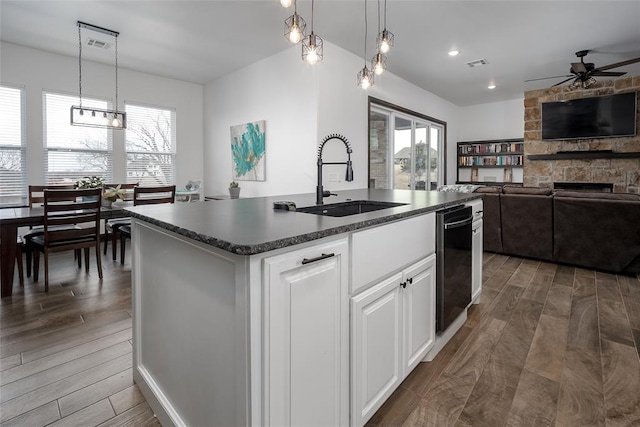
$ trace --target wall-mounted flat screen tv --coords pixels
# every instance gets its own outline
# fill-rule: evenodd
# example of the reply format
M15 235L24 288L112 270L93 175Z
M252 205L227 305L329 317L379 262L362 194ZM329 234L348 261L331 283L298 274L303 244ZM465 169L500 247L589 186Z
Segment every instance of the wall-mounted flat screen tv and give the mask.
M632 136L636 134L636 123L637 109L636 102L637 96L636 92L632 92L607 96L586 98L556 102L542 103L542 140L563 139L582 139L627 136Z

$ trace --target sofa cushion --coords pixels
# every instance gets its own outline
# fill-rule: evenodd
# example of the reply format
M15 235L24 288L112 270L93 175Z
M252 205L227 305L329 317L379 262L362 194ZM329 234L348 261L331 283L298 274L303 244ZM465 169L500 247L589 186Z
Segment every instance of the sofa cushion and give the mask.
M627 193L618 193L596 192L567 191L558 191L553 195L556 197L586 198L592 199L609 200L621 200L636 201L640 201L640 195Z
M554 261L614 272L640 273L640 198L633 194L598 193L598 196L585 197L585 193L572 192L576 197L570 197L569 192L559 192L554 198Z
M508 254L545 260L553 260L553 208L551 195L506 193L500 195L502 238L503 251Z
M541 195L552 195L552 190L548 188L540 187L529 187L507 186L503 186L503 194L518 194Z
M493 194L497 194L501 193L501 188L499 187L484 186L478 188L473 192L478 193Z

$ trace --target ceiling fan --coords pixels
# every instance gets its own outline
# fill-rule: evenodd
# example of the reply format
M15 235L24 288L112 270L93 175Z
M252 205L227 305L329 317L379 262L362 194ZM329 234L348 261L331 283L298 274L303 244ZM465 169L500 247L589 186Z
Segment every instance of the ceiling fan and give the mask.
M579 88L588 88L597 82L593 76L619 77L627 73L625 72L605 71L615 68L638 62L640 62L640 57L619 62L596 68L594 63L585 63L584 59L590 50L582 50L575 53L578 58L580 58L580 62L571 63L570 74L566 75L541 78L535 79L525 80L525 82L556 78L567 78L551 87L553 87L561 85L571 80L574 80L569 87L572 89Z

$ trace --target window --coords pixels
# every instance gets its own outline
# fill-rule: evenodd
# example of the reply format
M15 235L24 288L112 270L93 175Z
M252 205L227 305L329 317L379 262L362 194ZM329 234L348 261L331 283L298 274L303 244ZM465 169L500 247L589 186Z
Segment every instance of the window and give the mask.
M96 128L80 126L71 126L70 121L70 106L78 104L78 97L44 92L44 142L46 155L45 164L45 177L47 184L56 184L74 182L86 176L99 176L109 182L112 178L112 153L111 132L105 128ZM108 101L83 98L83 105L94 108L108 109Z
M369 123L369 188L428 190L435 190L439 184L444 183L444 145L445 123L383 102L370 100Z
M174 168L176 147L175 140L175 130L176 114L174 110L127 104L126 108L127 118L126 141L125 145L127 160L126 159L127 183L138 183L142 186L175 184Z
M0 128L0 206L15 205L23 204L26 199L26 151L24 125L24 95L22 89L6 86L0 86L0 116L4 122Z

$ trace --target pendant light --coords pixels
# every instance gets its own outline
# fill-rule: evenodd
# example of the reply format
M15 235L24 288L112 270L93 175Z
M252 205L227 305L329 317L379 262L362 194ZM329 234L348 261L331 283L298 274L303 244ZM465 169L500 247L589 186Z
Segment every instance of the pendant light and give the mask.
M295 0L293 0L294 10L294 14L289 17L285 20L285 27L284 36L291 42L295 44L299 42L305 36L306 24L305 20L299 15L297 13L297 5Z
M387 66L387 60L386 56L379 49L373 59L372 57L371 64L372 70L376 75L380 75L386 70ZM377 4L378 8L377 7L378 16L378 32L380 32L380 0L378 0Z
M323 60L323 39L316 35L313 30L314 26L314 0L312 0L311 32L308 36L305 37L302 43L302 59L311 64L314 64Z
M279 0L281 6L285 8L286 8L290 7L292 3L292 0ZM295 0L293 0L294 4L295 2Z
M89 24L77 20L79 47L79 106L71 106L71 125L93 127L100 127L116 129L126 129L126 113L118 110L118 45L117 38L119 34L118 32ZM114 109L108 110L87 107L82 105L82 28L88 29L114 37L115 41L115 102Z
M364 52L365 64L362 70L360 70L357 76L357 85L365 90L374 84L374 74L367 67L367 63L366 56L367 58L366 48L366 44L368 32L367 21L367 0L364 0L364 10L365 24L364 47Z
M387 0L385 0L384 5L384 27L383 31L378 34L377 43L378 41L378 48L379 52L387 54L390 51L394 44L394 34L387 30L386 26L387 8Z

